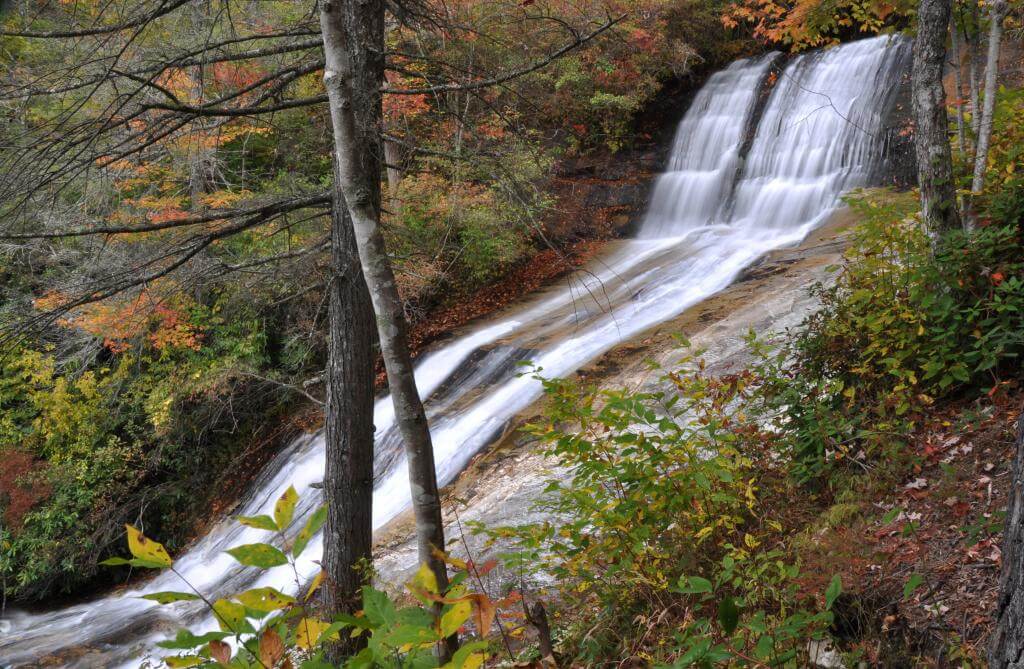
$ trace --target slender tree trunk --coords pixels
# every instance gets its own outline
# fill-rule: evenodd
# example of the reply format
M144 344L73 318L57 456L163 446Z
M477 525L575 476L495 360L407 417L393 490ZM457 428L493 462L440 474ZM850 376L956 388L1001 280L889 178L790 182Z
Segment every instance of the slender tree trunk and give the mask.
M1002 548L1002 573L996 612L996 624L992 635L989 653L989 665L991 669L1024 669L1024 415L1018 422L1017 446L1012 468L1012 475Z
M920 0L918 16L918 29L914 44L914 57L912 77L912 90L915 121L915 142L923 220L933 236L960 226L957 208L949 139L945 94L942 81L946 39L951 13L951 3L947 0Z
M969 63L969 80L971 103L971 127L973 135L976 139L980 128L980 86L981 74L978 69L981 59L981 39L980 16L978 5L978 0L968 0L971 8L971 15L974 29L973 33L968 32L967 42Z
M972 187L972 194L980 193L983 189L992 129L997 85L999 53L1002 34L1002 25L1008 9L1006 0L995 0L989 7L989 25L988 47L981 119L977 139Z
M430 431L417 389L407 342L407 324L380 228L381 131L382 121L380 88L383 82L384 26L384 0L320 0L320 18L325 58L324 81L328 94L340 182L351 218L362 268L376 316L378 333L396 417L405 447L416 526L419 561L431 567L440 588L447 589L447 566L434 552L446 548ZM451 638L442 654L445 659L456 649L457 639Z
M327 614L354 613L361 608L360 592L368 574L360 568L370 564L372 545L374 357L373 344L375 330L372 307L359 262L355 239L343 197L336 185L331 220L331 279L329 287L329 326L326 416L326 460L324 486L327 515L324 537L323 567L326 574L321 596ZM340 644L331 650L332 660L351 654L365 644L364 638L342 635Z
M392 214L396 214L400 211L401 203L398 197L398 190L403 177L401 166L402 157L400 148L396 142L384 140L384 150L388 188L389 202Z
M953 57L952 62L956 95L955 101L957 128L957 149L961 160L966 154L966 140L962 73L962 59L959 24L954 15L950 28L952 53Z

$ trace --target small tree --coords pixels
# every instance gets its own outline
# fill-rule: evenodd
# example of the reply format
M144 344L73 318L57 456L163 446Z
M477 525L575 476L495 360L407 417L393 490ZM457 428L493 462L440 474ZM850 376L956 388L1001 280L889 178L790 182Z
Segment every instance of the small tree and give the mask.
M989 25L988 46L983 95L983 105L980 116L971 192L977 194L983 190L988 161L989 147L992 133L999 64L1000 45L1002 37L1003 23L1008 11L1008 6L1006 0L995 0L989 6L988 11Z
M951 4L946 0L921 0L919 4L917 32L914 43L914 59L912 75L912 90L915 124L915 144L923 221L933 236L959 227L960 219L957 208L948 130L945 93L942 81L947 33L951 14Z

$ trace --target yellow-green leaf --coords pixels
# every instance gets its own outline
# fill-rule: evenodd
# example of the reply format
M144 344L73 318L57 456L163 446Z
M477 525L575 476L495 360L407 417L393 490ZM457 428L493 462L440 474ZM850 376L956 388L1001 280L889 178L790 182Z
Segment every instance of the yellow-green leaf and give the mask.
M295 602L295 598L290 596L270 587L265 587L248 590L237 596L238 601L247 608L257 611L267 613L284 608L290 604Z
M472 612L472 605L470 601L466 600L461 600L454 603L449 610L442 615L440 622L440 631L442 635L446 637L452 635L468 620Z
M162 605L183 601L197 600L201 598L194 594L182 592L165 591L161 592L146 594L139 598L156 602Z
M198 666L204 662L203 658L196 656L182 656L178 657L169 657L165 658L166 665L174 669L179 669Z
M293 557L299 557L312 538L323 526L327 518L327 510L326 506L321 506L310 516L302 530L300 531L295 540L292 551Z
M286 529L291 523L298 500L298 495L293 485L289 487L276 502L273 516L277 526L282 530Z
M277 532L279 528L274 519L267 515L259 515L257 516L239 516L236 518L241 524L258 529Z
M325 577L325 573L322 569L314 578L307 591L304 597L304 601L308 601L317 590L319 589L323 582Z
M257 543L238 546L226 551L242 564L267 569L286 564L288 560L284 553L275 547L267 544Z
M146 537L137 529L130 525L126 525L129 550L135 558L155 567L168 567L172 566L172 560L166 550L161 544Z
M436 576L427 564L423 563L409 583L410 590L424 592L434 595L439 594Z
M214 602L213 607L215 615L222 630L236 634L243 632L251 631L251 626L246 619L245 608L239 603L224 599L221 599Z

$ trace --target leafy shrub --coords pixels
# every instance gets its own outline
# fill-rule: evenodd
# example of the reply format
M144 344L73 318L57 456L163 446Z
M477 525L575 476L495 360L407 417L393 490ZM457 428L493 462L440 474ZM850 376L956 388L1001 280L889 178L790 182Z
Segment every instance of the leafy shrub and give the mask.
M4 596L30 600L77 587L96 575L95 563L110 551L125 519L140 517L175 544L188 539L193 514L205 511L206 498L196 498L195 489L206 489L229 468L230 460L267 421L279 417L291 397L268 383L254 383L247 373L261 371L272 363L267 331L272 326L254 310L233 306L228 320L218 313L220 304L211 308L195 304L187 317L203 335L201 347L190 338L179 340L162 336L159 329L141 329L102 346L94 340L92 361L83 367L78 358L50 348L41 350L25 347L8 351L0 361L0 453L21 453L37 462L30 481L0 478L0 513L15 520L3 527L8 536L0 550L0 557L13 574L2 583ZM275 373L304 370L302 361L291 371L278 364ZM59 331L73 338L82 331L68 327ZM91 328L104 312L89 312ZM39 492L28 498L23 487Z
M567 629L562 651L586 664L613 657L639 656L678 666L709 666L720 663L797 664L808 639L822 632L830 620L830 612L806 609L799 600L795 580L797 569L767 536L781 527L763 515L756 484L765 434L742 413L757 379L748 373L716 379L706 374L701 363L691 360L681 371L668 374L669 392L596 391L565 380L542 379L551 404L546 421L528 427L568 476L551 482L539 506L553 519L541 524L488 531L493 537L513 541L518 550L508 558L516 568L549 574L557 581L563 607L586 626ZM634 625L641 618L650 628L637 636ZM839 592L835 582L827 606Z
M918 204L911 194L881 193L863 193L847 200L861 217L834 283L813 288L822 305L778 349L757 345L763 361L759 371L766 381L760 398L769 415L775 414L795 461L794 470L800 480L811 480L838 462L856 458L901 455L900 442L915 422L917 414L937 399L973 388L991 389L1006 372L1015 373L1018 357L1024 349L1024 268L1018 227L997 221L968 233L956 231L932 243L913 214Z

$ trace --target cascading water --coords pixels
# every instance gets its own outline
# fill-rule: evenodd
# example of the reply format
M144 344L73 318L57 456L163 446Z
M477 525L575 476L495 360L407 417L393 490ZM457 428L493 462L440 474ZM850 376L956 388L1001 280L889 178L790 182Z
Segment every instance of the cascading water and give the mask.
M680 124L667 173L658 180L638 239L618 242L586 272L565 285L540 292L518 308L497 316L423 358L417 366L417 382L427 400L440 482L447 483L522 410L540 396L539 382L516 374L515 362L530 359L550 376L568 374L616 344L679 313L730 284L745 267L770 250L798 242L837 207L843 190L866 184L883 169L884 121L909 62L909 48L903 41L880 37L797 57L778 74L772 68L777 56L737 62L709 79ZM197 632L216 625L206 611L190 602L162 607L136 597L147 592L183 589L176 575L164 573L136 589L47 613L9 612L0 625L0 666L21 666L55 653L68 666L135 666L156 641L186 625ZM266 534L225 519L176 561L176 570L211 599L265 585L296 591L295 575L285 567L260 573L240 566L223 550L239 544L264 540ZM315 484L322 479L324 450L322 434L298 439L269 464L237 511L245 516L264 513L291 483L303 499L295 527L321 502ZM407 476L388 396L375 404L374 424L378 426L374 526L380 527L408 506ZM298 565L299 580L313 577L322 546L317 536ZM761 98L767 79L778 77L766 103Z

